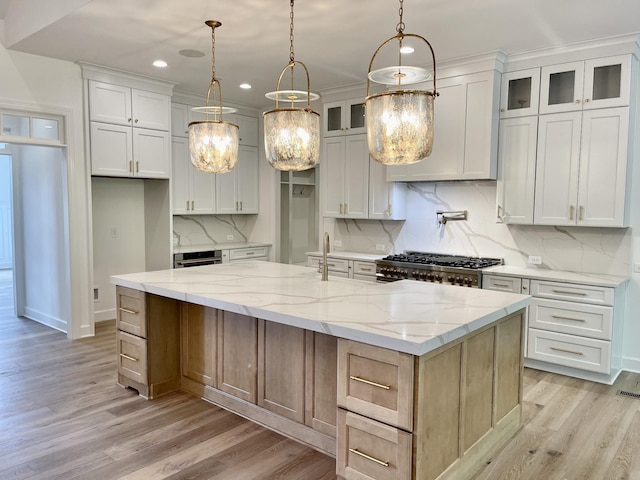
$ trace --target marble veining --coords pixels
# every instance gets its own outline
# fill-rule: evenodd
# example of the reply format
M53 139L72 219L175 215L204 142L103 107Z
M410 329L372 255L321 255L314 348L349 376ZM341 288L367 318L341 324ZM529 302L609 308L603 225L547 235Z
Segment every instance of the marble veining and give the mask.
M173 229L174 247L180 247L194 245L202 245L206 244L215 245L228 243L232 242L236 243L240 242L244 243L248 241L256 221L256 215L196 215L188 216L184 215L178 216L173 216Z
M112 276L112 283L176 299L333 335L417 355L421 355L529 305L530 296L411 281L404 281L380 284L364 281L335 278L323 283L315 270L307 267L265 262L249 262L237 264L216 265Z

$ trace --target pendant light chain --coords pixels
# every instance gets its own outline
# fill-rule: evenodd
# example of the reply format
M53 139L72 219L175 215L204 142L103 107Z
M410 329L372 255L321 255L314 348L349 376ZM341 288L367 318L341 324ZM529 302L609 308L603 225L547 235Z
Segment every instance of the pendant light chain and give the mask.
M400 36L402 36L404 31L405 25L403 21L403 0L399 0L400 5L399 10L399 22L396 27L396 30Z
M294 28L294 0L290 0L290 5L291 9L290 14L290 61L292 64L294 61L294 32L293 34Z
M212 76L211 83L212 83L216 80L215 67L215 27L216 26L212 27L212 49L211 47L212 55Z

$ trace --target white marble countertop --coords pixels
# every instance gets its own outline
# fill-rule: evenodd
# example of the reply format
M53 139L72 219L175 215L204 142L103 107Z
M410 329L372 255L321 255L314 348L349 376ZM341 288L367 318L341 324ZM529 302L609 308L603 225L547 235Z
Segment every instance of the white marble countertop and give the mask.
M617 287L629 280L627 277L590 273L581 273L556 270L508 266L497 266L487 268L482 270L483 274L488 274L519 277L541 280L546 280L567 283L576 283L595 286L610 287Z
M171 298L251 316L417 355L421 355L485 326L528 305L531 297L524 295L419 282L407 280L380 284L349 279L333 278L323 282L316 271L302 266L256 261L243 263L214 265L112 276L111 281L115 284Z
M329 258L338 258L350 260L369 261L373 261L384 258L387 254L371 254L358 252L346 251L331 251L328 255ZM306 252L305 251L306 255L317 256L322 256L322 251L314 251L312 252Z
M257 242L250 242L225 243L209 244L177 246L173 246L173 253L187 253L203 251L217 250L234 249L256 247L270 247L271 243Z

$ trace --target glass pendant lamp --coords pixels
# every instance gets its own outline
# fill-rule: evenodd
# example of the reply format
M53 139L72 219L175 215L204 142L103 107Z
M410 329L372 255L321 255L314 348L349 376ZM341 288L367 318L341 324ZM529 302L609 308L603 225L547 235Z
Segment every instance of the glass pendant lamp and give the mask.
M207 94L205 108L205 121L190 122L188 126L189 136L189 150L192 163L196 169L208 173L226 173L232 170L237 162L239 139L239 129L238 125L223 120L223 113L228 113L234 110L222 106L222 92L220 82L216 79L215 66L215 29L222 25L219 21L209 20L204 23L212 29L212 77ZM210 106L209 101L212 92L214 97L214 104ZM218 105L215 104L216 86L218 94Z
M294 55L293 37L294 19L294 0L290 0L290 55L289 62L282 71L278 80L276 91L267 93L266 97L275 101L275 109L263 113L265 147L266 157L271 166L279 170L292 171L306 170L315 166L319 158L320 144L320 125L319 114L311 109L310 102L320 97L310 92L310 82L308 69L304 63L295 60ZM296 65L302 66L306 74L307 84L307 91L294 90L294 69ZM291 90L281 90L280 85L283 77L288 70L290 72ZM294 105L299 102L306 102L306 108L299 108ZM290 104L284 108L280 108L279 101Z
M415 163L429 156L432 150L433 142L434 100L437 95L436 88L436 63L434 51L429 42L418 34L404 34L403 9L403 0L400 0L399 16L400 20L396 27L397 34L384 42L378 47L370 61L367 82L367 95L365 103L368 148L370 156L380 163L387 165L403 165ZM414 37L426 43L431 51L431 59L433 63L433 91L405 89L403 86L425 81L431 78L431 73L424 68L402 65L401 51L405 37ZM395 39L398 43L398 65L387 67L372 71L373 62L382 48ZM389 90L370 96L370 81L387 85Z

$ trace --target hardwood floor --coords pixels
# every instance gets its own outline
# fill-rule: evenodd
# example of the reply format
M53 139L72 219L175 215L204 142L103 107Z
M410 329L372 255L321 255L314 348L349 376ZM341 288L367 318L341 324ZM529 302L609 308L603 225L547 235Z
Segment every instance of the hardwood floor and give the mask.
M135 391L116 386L115 345L115 326L113 322L98 324L95 337L71 342L62 334L34 322L0 313L0 479L145 479L321 480L335 479L335 460L187 394L174 393L150 402L138 397ZM532 370L525 370L525 426L503 450L476 476L475 480L523 479L540 480L594 480L613 479L640 480L640 400L614 395L618 388L640 394L640 375L624 373L614 386L606 386Z

